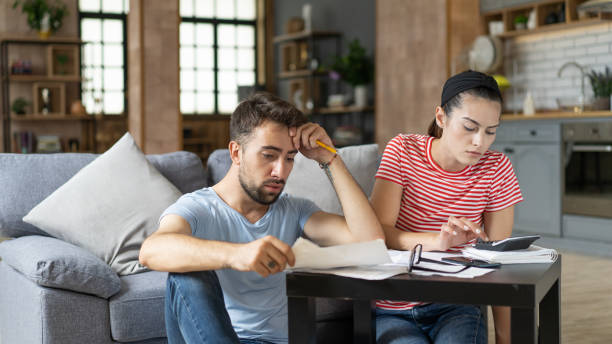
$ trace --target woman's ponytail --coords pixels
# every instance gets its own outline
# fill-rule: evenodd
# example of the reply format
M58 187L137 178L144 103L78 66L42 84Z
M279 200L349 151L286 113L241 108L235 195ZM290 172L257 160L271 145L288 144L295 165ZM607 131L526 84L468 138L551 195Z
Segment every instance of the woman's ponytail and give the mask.
M432 136L436 138L440 138L442 135L442 133L443 129L438 126L435 117L429 126L429 127L427 132L429 136Z

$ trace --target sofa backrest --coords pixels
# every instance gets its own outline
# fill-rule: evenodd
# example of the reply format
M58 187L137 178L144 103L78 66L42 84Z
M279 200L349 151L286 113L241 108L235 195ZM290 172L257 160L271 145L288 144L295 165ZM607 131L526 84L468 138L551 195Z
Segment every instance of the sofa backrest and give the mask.
M316 162L298 154L295 159L294 167L283 191L294 196L309 199L319 206L324 211L332 213L341 214L342 210L335 191L324 173ZM364 192L369 197L373 187L376 172L380 163L380 155L377 144L350 146L337 150L351 173ZM214 185L225 176L231 165L228 149L217 149L209 157L207 164L209 175L209 185Z
M61 153L59 154L0 154L0 236L17 237L28 235L49 235L36 227L22 221L23 217L35 206L67 181L81 169L95 159L99 155L80 153ZM207 185L207 175L198 156L189 152L180 151L171 153L155 155L147 155L147 159L171 182L183 193L194 191Z

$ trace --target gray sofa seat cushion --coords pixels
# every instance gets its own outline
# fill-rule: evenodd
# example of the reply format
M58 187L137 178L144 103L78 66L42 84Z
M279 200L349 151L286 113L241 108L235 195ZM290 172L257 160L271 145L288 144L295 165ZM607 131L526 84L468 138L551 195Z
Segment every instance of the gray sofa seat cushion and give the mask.
M166 336L164 318L164 302L167 274L166 272L151 271L148 272L121 277L122 288L120 292L112 297L109 301L111 333L113 340L121 342L135 341Z
M117 293L121 288L121 282L116 273L105 263L91 253L79 247L54 238L39 236L28 236L0 242L0 256L4 262L30 280L42 286L57 288L95 295L103 298L107 298Z
M11 237L18 237L28 235L49 235L33 225L23 222L22 218L33 208L58 188L65 183L81 169L99 156L95 154L71 153L62 153L58 154L0 154L0 211L0 236ZM192 153L183 151L156 155L147 155L147 158L159 172L178 188L183 193L191 192L203 187L207 186L207 175L198 156Z

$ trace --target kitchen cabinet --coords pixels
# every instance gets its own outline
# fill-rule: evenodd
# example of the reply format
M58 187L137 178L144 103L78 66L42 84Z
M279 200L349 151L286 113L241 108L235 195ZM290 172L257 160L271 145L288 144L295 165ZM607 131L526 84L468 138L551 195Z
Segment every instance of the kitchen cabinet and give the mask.
M497 138L491 149L503 152L511 161L521 189L524 200L515 207L514 230L518 232L523 232L553 236L561 236L561 214L562 162L560 136L560 127L558 123L503 123L498 130Z

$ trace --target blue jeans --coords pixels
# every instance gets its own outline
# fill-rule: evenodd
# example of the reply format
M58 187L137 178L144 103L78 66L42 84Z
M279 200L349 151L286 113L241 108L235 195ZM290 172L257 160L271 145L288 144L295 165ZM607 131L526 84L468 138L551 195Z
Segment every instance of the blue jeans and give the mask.
M226 309L220 284L214 271L201 271L186 273L170 273L167 280L165 303L165 324L169 344L200 343L222 343L263 344L269 342L252 339L239 339L232 326L230 317Z
M487 336L484 318L478 306L443 304L433 303L415 307L409 310L387 310L376 308L376 333L377 343L409 344L426 343L472 343L487 344Z

